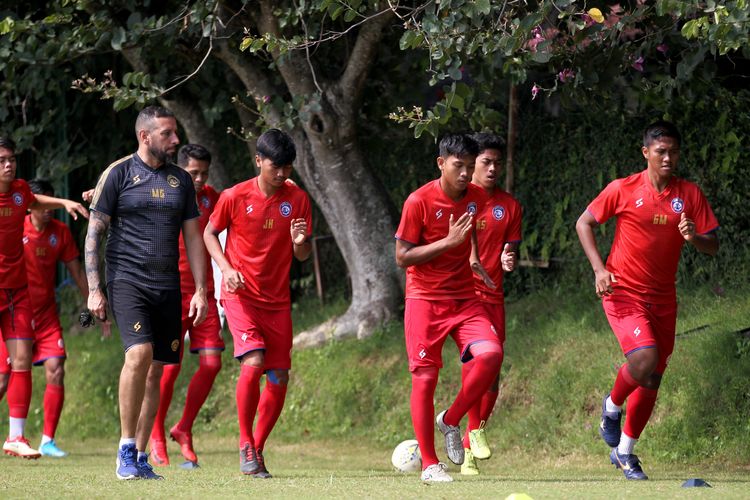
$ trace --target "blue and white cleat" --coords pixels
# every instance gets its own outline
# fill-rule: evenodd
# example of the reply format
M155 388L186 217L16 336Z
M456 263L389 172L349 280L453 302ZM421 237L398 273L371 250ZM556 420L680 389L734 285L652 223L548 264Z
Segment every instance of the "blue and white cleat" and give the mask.
M152 466L148 462L148 455L144 454L139 457L136 462L136 466L138 473L138 478L146 480L162 480L165 478L160 475L155 473Z
M632 454L619 454L616 448L610 452L610 459L612 463L617 469L621 469L628 480L646 480L648 479L647 475L643 472L640 461L636 455Z
M39 451L42 456L46 456L56 458L62 458L68 455L68 453L58 448L54 440L52 440L43 444L39 447Z
M614 448L618 446L621 438L621 424L622 412L610 412L606 410L606 401L609 395L604 397L602 404L602 409L601 420L599 428L599 433L602 438L610 448Z
M128 480L139 479L139 471L136 465L137 450L135 444L126 444L119 449L116 464L116 475L119 480Z

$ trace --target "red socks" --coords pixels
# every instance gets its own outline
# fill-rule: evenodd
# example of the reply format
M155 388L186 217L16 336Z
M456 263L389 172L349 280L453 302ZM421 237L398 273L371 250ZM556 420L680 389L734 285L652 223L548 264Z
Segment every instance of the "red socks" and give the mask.
M154 440L162 441L166 441L165 432L165 419L173 396L174 386L181 368L181 364L171 364L163 366L163 372L160 381L160 394L159 405L150 437Z
M422 468L424 469L431 465L438 463L434 442L435 424L434 404L433 399L438 379L438 368L418 368L412 374L412 388L410 402L412 421L422 458Z
M486 423L492 413L500 390L496 390L492 387L483 394L480 401L469 409L468 414L468 424L463 439L464 448L470 448L469 433L470 431L478 429L483 422ZM473 360L464 364L462 368L462 383L465 383L466 377L472 366Z
M221 368L221 356L215 355L199 357L199 367L193 376L189 385L182 417L177 426L180 430L190 433L192 430L193 423L200 409L207 398L215 379Z
M613 403L618 406L622 406L629 395L639 387L638 383L629 372L627 363L624 363L620 368L613 387L610 394L610 397Z
M64 386L60 385L54 385L48 383L45 389L43 405L44 409L44 434L50 438L54 438L59 421L64 401Z
M237 384L236 389L236 398L238 413L240 436L240 449L245 443L249 443L254 447L252 428L258 405L260 393L259 386L259 382L264 370L263 368L243 364Z
M257 449L263 450L266 441L279 417L283 407L287 390L287 385L272 383L267 376L265 387L260 397L260 401L258 407L258 420L254 434L254 442Z
M464 376L462 372L462 386L456 398L443 417L443 421L449 425L458 425L461 419L469 410L473 406L478 404L483 396L492 385L498 375L502 361L502 353L490 351L474 357L471 363L473 365Z
M651 415L657 398L657 390L639 387L632 392L627 401L627 409L623 432L632 438L637 439L639 438Z
M9 411L9 417L26 419L27 417L31 399L32 387L31 370L11 370L10 378L8 383L7 400Z

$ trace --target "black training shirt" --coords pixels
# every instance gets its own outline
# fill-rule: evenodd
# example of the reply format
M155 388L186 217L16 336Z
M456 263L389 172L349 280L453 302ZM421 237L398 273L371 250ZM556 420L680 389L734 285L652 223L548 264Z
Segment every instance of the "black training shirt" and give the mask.
M154 170L143 162L136 153L112 163L99 178L90 209L111 216L106 251L107 283L117 280L125 280L148 288L163 289L179 289L179 237L183 222L199 216L193 183L189 173L171 163Z

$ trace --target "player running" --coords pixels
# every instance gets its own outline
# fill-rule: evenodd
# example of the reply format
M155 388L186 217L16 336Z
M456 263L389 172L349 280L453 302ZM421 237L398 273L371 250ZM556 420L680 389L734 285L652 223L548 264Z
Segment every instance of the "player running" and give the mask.
M35 335L32 364L45 367L46 383L43 401L44 415L44 430L39 450L42 455L58 458L65 457L67 453L59 449L54 439L64 402L64 366L66 354L55 298L55 282L57 262L64 263L86 303L88 293L85 277L79 258L79 252L69 228L61 221L54 219L52 209L31 209L24 222L24 249L33 317L32 324ZM54 189L50 181L35 179L28 183L32 193L54 197Z
M182 332L188 332L191 352L199 354L199 366L189 384L183 413L179 422L170 429L170 436L180 445L181 453L187 461L197 464L198 460L192 444L192 425L199 411L208 396L214 381L221 368L221 353L224 349L224 342L221 336L221 325L214 293L214 284L210 256L206 255L208 311L205 321L197 326L192 326L192 319L189 315L190 309L190 299L195 291L195 284L189 264L184 241L181 235L179 268L180 272L180 287L182 295ZM198 144L188 144L179 149L177 162L192 178L200 213L199 226L201 235L220 195L207 183L211 159L210 152ZM151 457L156 465L164 466L169 465L165 434L165 419L172 397L175 383L181 368L181 364L165 365L161 376L159 406L151 433L150 443Z
M471 242L475 216L483 210L486 198L483 189L470 183L479 146L469 135L449 133L440 140L437 164L441 172L440 178L426 184L411 194L404 203L401 220L396 236L396 263L406 270L405 337L409 368L412 374L411 416L422 457L423 470L420 478L426 482L452 481L445 464L438 461L434 443L433 420L444 435L446 452L450 460L459 465L464 462L464 451L459 424L462 417L480 401L498 375L502 358L502 347L494 328L474 292L474 280L470 264ZM442 361L442 346L449 335L457 343L462 363L471 362L471 367L463 378L461 388L453 404L434 419L434 394Z
M0 330L11 361L11 367L7 391L7 401L9 409L9 434L3 446L4 453L24 458L38 458L41 454L31 447L24 435L24 430L31 397L32 385L31 370L33 351L32 307L29 299L28 280L24 258L23 237L24 225L27 209L47 209L64 208L76 220L79 214L88 218L88 211L80 204L74 201L33 194L25 180L16 179L16 158L14 141L0 136Z
M629 480L648 480L633 450L652 413L661 381L674 347L677 308L675 278L682 246L687 241L702 253L714 255L718 252L717 221L708 202L698 186L675 176L680 155L681 137L673 123L658 120L644 131L642 152L648 166L642 172L612 181L591 203L575 224L578 236L595 273L595 291L602 300L603 309L627 361L621 366L610 394L604 397L599 433L611 449L610 460ZM596 245L595 228L614 216L618 218L613 245L605 267ZM627 412L622 432L620 427L622 407L627 399Z
M234 356L242 363L236 391L240 436L240 472L258 478L270 478L263 455L265 443L283 408L291 365L292 333L289 276L292 259L306 260L311 252L311 245L308 240L312 226L310 201L306 193L288 180L297 152L290 135L276 129L269 129L258 138L256 161L259 175L222 192L216 207L204 232L206 247L222 273L221 299L234 342ZM226 248L223 252L217 235L227 229ZM266 373L266 384L261 394L258 386L262 373ZM255 430L252 426L257 413Z
M507 192L496 185L502 166L502 141L496 134L478 133L473 136L480 148L471 182L484 189L489 198L484 209L477 217L476 227L478 259L481 264L473 263L473 267L480 272L474 275L474 286L476 294L496 331L501 345L505 343L505 315L503 285L503 272L512 272L516 267L518 246L521 240L521 223L522 211L520 203ZM479 475L476 459L490 459L491 452L486 435L485 426L494 408L499 392L499 375L477 403L469 409L467 428L463 438L465 458L461 468L461 475ZM462 381L468 377L474 361L469 361L462 366ZM504 358L502 350L500 364Z

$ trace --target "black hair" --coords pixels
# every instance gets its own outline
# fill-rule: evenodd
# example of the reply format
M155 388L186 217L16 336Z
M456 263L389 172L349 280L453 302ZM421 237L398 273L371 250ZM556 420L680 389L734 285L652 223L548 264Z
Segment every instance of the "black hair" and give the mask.
M479 153L489 149L494 149L500 151L502 151L504 144L503 139L499 136L495 134L489 133L476 133L471 136L478 145Z
M678 146L681 145L681 135L676 126L670 122L662 120L655 121L645 129L643 137L643 146L648 148L655 140L658 140L663 137L673 138L677 142Z
M296 158L296 147L291 137L286 133L278 129L269 129L258 138L256 148L257 153L260 157L269 159L278 167L291 165Z
M159 106L147 106L138 113L135 125L136 136L139 130L144 129L151 130L150 123L156 118L173 118L175 117L174 113L163 107Z
M49 180L37 178L32 180L28 181L28 184L32 193L36 194L49 195L54 196L54 188Z
M439 153L441 157L446 158L450 156L462 157L463 156L477 156L479 153L479 146L475 140L469 135L465 133L446 133L441 139L439 143Z
M0 147L10 150L14 153L15 153L16 149L16 145L14 141L8 137L4 136L0 136Z
M206 148L198 144L186 144L179 149L177 160L177 164L182 168L187 167L190 158L201 161L205 161L210 164L211 160L211 154Z

